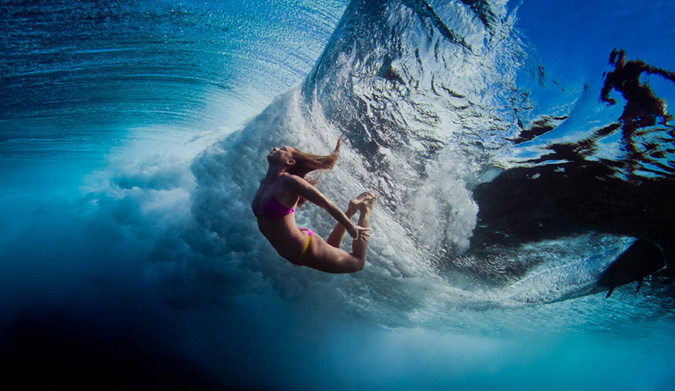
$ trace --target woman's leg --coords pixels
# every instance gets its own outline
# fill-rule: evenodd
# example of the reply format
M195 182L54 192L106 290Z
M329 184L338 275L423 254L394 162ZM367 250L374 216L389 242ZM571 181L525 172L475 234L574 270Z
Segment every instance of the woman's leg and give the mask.
M305 262L305 266L311 267L318 270L330 273L350 273L359 271L364 269L368 244L368 239L367 234L359 240L354 240L352 246L353 253L349 253L326 242L319 236L315 235L316 239L311 241L312 253ZM360 211L359 225L365 228L369 226L369 217L378 198L369 193L369 198L363 197L355 203L356 209Z
M360 216L358 225L364 228L369 228L369 218L373 208L378 198L371 194L371 198L364 199L360 206ZM352 244L352 255L357 258L363 260L364 266L367 253L369 233L365 234L358 240L354 240Z
M328 238L326 242L332 246L338 248L340 248L346 232L346 227L339 223L337 223L333 231ZM349 219L359 210L359 206L366 198L374 196L368 192L364 192L358 196L354 199L349 202L348 208L345 214Z

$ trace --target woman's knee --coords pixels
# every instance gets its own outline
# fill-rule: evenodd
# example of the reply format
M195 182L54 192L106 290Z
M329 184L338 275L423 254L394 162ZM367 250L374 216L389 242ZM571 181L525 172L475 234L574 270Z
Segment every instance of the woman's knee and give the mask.
M365 267L365 259L358 258L354 256L352 256L353 260L352 260L354 272L357 272L363 270Z

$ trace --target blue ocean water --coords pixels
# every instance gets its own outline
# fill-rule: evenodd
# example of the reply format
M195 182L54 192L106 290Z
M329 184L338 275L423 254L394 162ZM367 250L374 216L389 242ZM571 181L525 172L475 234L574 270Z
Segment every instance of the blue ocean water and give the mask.
M672 260L674 131L667 114L675 95L672 21L675 7L671 2L458 0L316 1L62 1L37 4L7 0L0 9L0 343L5 381L51 389L429 389L571 389L668 390L673 382L674 308L671 272L657 263ZM258 231L249 207L271 147L289 145L316 152L328 151L340 134L344 137L343 153L335 169L325 174L318 188L341 205L367 188L382 195L372 219L373 232L366 269L356 275L334 276L293 266L279 257ZM613 49L625 49L627 64L642 69L634 97L630 76L609 86L614 105L600 100L610 72L620 73L608 61ZM297 212L298 223L327 236L333 223L324 211L309 205Z

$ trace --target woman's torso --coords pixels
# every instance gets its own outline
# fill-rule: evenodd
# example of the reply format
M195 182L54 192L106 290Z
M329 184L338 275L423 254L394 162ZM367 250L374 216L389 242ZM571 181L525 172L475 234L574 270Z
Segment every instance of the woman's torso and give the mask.
M294 208L297 203L299 197L284 187L283 175L272 182L263 179L252 203L252 209L257 218L259 229L281 256L293 262L297 260L305 245L306 235L298 229L295 220ZM293 207L286 206L289 199L293 199Z

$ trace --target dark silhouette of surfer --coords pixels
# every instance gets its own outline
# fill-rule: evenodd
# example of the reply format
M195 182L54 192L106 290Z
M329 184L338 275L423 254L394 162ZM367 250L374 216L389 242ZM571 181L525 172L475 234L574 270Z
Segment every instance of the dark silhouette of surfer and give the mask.
M639 291L645 277L654 274L667 266L664 252L662 247L650 240L639 238L616 259L602 274L597 283L597 290L601 290L608 289L606 299L610 297L616 287L635 281L638 282L636 293Z
M664 70L650 65L641 60L634 60L626 61L626 53L623 49L619 50L615 49L611 52L609 63L615 66L615 70L605 74L604 85L601 92L601 101L614 105L616 100L608 96L613 89L621 93L627 102L620 119L623 123L623 135L627 148L632 154L637 152L632 140L634 133L638 128L655 125L660 118L665 124L672 119L672 115L667 114L664 101L656 96L648 84L640 81L641 74L653 74L661 76L675 83L675 72Z
M588 138L572 143L558 143L548 146L552 153L528 161L529 165L507 169L492 180L478 185L473 190L473 197L479 207L476 226L471 239L471 251L489 254L497 246L518 246L525 243L592 233L600 233L639 238L603 272L594 291L608 289L608 297L614 288L653 274L669 277L675 276L675 208L675 177L625 177L617 175L618 169L628 165L630 173L637 168L648 172L650 167L640 167L640 161L662 168L660 172L672 173L674 166L650 157L653 151L646 142L641 153L633 140L642 131L667 133L672 136L648 141L667 143L675 138L675 130L667 122L673 118L667 112L665 102L654 94L650 86L640 79L642 75L653 74L675 82L675 73L654 67L640 60L626 61L625 50L614 50L609 58L615 69L606 74L600 99L612 105L617 102L609 96L613 89L622 94L627 102L619 120L601 129L592 131ZM592 157L598 146L597 141L621 128L628 155L621 160L614 160ZM555 128L555 123L542 118L532 129L521 132L521 136L512 140L516 144L530 140ZM673 152L668 145L661 157ZM662 125L651 129L643 129L655 125Z

